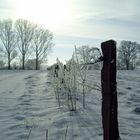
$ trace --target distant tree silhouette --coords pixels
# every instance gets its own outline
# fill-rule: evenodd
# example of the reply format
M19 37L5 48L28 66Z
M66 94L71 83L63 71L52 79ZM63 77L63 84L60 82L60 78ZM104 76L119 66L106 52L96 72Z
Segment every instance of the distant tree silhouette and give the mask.
M18 21L17 19L15 25L17 36L17 44L20 52L22 56L22 69L25 69L25 62L30 54L29 51L31 47L32 44L31 43L33 36L34 31L33 24L26 20L22 19L18 19Z
M36 70L40 69L39 68L39 62L44 60L44 58L45 60L53 44L52 41L53 37L52 33L48 30L43 28L36 25L35 29L34 30L33 42L33 46L35 54L36 60Z
M11 19L6 19L8 20L4 20L0 22L0 38L2 43L4 47L2 48L1 49L2 53L3 51L5 55L6 54L8 62L8 69L11 69L11 62L17 55L17 51L15 50L16 44L15 35L15 31L13 29L13 23Z
M118 49L118 68L120 69L124 69L128 70L136 68L135 67L136 62L140 48L140 44L136 43L138 42L124 41L125 40L121 41L120 45Z

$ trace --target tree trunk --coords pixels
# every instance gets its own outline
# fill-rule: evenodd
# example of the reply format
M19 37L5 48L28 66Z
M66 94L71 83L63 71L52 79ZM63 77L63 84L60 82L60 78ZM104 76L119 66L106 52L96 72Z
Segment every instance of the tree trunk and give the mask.
M38 46L36 46L36 70L38 70L39 69L38 64Z
M10 71L11 67L11 63L10 65L11 59L10 61L11 57L10 59L10 53L8 53L8 68Z
M22 54L22 69L25 70L25 54Z
M38 56L36 56L36 70L40 69L38 67Z
M126 61L126 70L129 70L129 61Z

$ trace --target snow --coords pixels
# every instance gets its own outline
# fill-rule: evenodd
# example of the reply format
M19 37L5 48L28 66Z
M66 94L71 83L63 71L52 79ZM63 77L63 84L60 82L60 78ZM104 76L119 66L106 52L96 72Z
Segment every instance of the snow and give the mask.
M67 140L101 140L103 139L101 111L101 92L93 89L88 91L86 94L86 106L83 110L82 103L82 96L81 92L77 93L77 111L70 111L65 102L64 103L62 99L59 107L58 101L57 101L55 96L53 84L54 84L54 80L50 73L46 71L22 71L18 70L14 71L2 71L1 69L0 74L0 140L26 140L30 130L31 129L29 140L41 140L45 139L46 129L48 129L49 140L65 140L65 135ZM140 140L140 75L140 70L135 71L118 71L117 79L118 87L118 114L120 135L122 140ZM100 85L100 71L95 71L91 70L93 71L88 71L88 80L91 85L97 84Z

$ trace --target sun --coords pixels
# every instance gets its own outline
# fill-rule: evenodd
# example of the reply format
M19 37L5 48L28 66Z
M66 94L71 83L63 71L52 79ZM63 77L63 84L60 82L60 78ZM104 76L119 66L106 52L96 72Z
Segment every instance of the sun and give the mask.
M69 0L16 0L16 17L20 18L24 18L40 24L54 30L55 29L62 27L66 24L68 24L72 22L71 5L69 2Z

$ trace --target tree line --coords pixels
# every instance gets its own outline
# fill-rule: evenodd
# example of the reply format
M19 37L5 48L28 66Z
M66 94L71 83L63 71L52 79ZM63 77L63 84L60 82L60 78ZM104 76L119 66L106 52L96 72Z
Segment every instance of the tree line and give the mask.
M21 61L21 67L24 71L26 62L30 59L34 59L35 61L35 69L38 70L40 62L46 60L47 56L50 51L50 50L53 45L53 34L47 29L43 28L43 27L26 20L22 19L17 19L15 22L11 19L0 20L0 57L1 55L0 65L4 65L4 60L6 57L8 69L11 69L11 64L14 59L18 58L19 59L15 61Z

